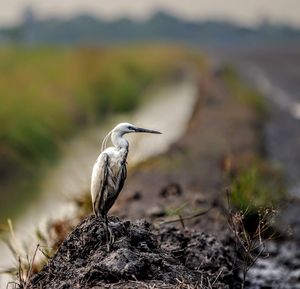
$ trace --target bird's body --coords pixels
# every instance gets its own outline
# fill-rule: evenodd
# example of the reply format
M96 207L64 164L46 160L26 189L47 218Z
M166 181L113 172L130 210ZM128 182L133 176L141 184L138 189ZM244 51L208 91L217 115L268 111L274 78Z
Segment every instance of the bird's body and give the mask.
M100 216L107 220L107 214L114 203L123 187L127 174L126 162L129 149L129 143L123 136L127 133L139 132L159 134L161 132L139 128L127 123L120 123L106 136L102 144L102 149L104 148L109 137L111 134L111 139L114 147L110 147L102 151L97 160L93 168L91 182L91 190L93 209L96 216Z
M93 208L95 215L105 217L117 198L119 194L123 187L127 174L126 162L128 151L127 149L118 149L110 147L101 153L98 158L93 168L92 177L91 191L92 195Z

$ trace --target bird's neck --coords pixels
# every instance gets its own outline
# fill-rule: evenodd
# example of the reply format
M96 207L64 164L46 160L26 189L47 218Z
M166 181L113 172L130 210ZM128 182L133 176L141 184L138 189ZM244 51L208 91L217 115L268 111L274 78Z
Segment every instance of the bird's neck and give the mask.
M122 136L124 135L123 133L119 133L113 132L111 138L113 145L118 149L124 149L128 150L129 144L127 140Z

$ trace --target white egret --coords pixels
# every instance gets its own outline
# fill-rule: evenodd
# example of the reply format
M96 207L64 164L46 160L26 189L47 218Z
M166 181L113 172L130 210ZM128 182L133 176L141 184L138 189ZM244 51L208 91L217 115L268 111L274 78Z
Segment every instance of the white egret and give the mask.
M126 161L129 149L129 143L123 136L128 133L145 133L162 134L157 131L137 127L129 123L120 123L106 135L102 143L101 152L94 165L93 168L91 180L91 192L93 208L95 215L104 218L106 229L106 236L108 242L108 226L107 213L113 205L123 187L127 174ZM107 141L111 135L111 140L114 147L106 148Z

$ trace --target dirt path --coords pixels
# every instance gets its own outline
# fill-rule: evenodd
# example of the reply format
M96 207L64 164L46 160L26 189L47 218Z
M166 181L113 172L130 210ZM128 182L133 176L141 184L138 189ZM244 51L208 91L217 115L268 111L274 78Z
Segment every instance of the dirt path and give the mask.
M300 256L300 223L298 215L300 208L300 183L299 179L300 161L300 85L299 63L300 57L299 49L292 47L270 47L232 51L227 54L219 54L220 59L218 64L225 60L233 64L241 77L262 94L266 98L268 105L268 118L264 124L264 146L267 157L270 162L280 167L285 178L287 194L279 213L275 225L281 236L281 240L275 240L266 245L269 258L259 258L254 266L249 272L250 288L256 288L266 286L274 288L300 288L299 280Z
M256 127L255 128L256 117L252 110L232 98L217 78L212 75L199 77L199 96L193 116L185 133L166 153L142 164L129 176L125 187L111 213L119 216L139 219L144 217L157 221L157 217L174 218L176 214L189 215L197 213L223 201L226 184L222 167L223 160L227 157L234 159L245 158L256 153L259 146ZM226 225L221 208L217 206L205 216L185 223L188 225L195 225L198 229L222 237L220 233Z

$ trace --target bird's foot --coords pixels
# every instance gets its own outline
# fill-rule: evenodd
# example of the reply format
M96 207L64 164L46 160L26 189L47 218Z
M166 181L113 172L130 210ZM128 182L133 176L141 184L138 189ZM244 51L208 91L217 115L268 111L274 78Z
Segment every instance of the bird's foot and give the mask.
M111 245L110 247L111 243L110 241L111 239L111 228L110 230L109 225L107 217L107 215L104 220L104 224L106 239L107 252L109 253L111 249Z
M106 242L107 250L108 254L111 250L111 246L114 244L115 240L114 236L111 229L109 228L108 227L107 233L107 237Z
M105 222L105 228L106 240L107 252L110 252L111 250L111 245L113 245L115 241L115 238L111 228L109 226L108 220L106 217Z

